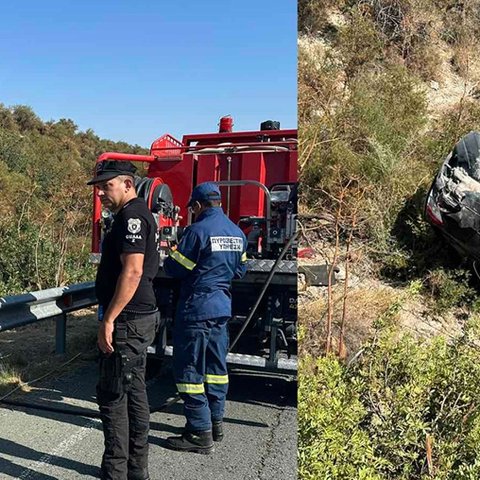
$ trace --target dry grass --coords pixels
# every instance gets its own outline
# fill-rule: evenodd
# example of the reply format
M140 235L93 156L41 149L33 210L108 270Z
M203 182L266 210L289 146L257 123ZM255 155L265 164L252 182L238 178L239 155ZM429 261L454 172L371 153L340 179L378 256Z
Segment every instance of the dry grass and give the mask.
M32 390L22 379L21 373L14 368L0 363L0 395L1 395L17 388L21 391L26 393Z
M402 292L386 286L372 283L368 286L350 289L347 295L346 324L346 333L345 342L347 350L347 355L353 354L372 333L372 326L374 321L386 315L394 304L402 298ZM317 299L302 304L299 310L299 321L302 331L302 337L300 343L302 353L308 352L317 355L323 351L325 342L325 320L327 309L327 302L326 291L321 291ZM343 304L343 284L339 284L333 291L333 317L334 337L338 335L338 331L342 316Z
M46 320L14 330L0 333L0 396L20 386L19 391L27 392L29 387L26 383L49 372L55 373L64 362L78 354L83 353L75 362L77 366L79 361L91 361L95 354L97 325L95 309L86 309L69 315L67 323L67 350L65 355L55 355L55 322Z

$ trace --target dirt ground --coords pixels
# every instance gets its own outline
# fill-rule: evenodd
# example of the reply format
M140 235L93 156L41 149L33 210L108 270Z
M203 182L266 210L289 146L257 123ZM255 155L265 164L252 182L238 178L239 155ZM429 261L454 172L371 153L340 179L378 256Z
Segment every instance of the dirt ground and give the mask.
M74 361L75 365L92 360L96 354L97 317L96 307L75 312L68 315L67 322L67 331L66 352L63 356L55 354L55 320L45 320L13 330L9 330L0 333L0 367L3 371L3 375L0 375L0 393L4 393L14 388L22 381L27 382L50 371L54 374L62 365L78 355Z
M374 333L374 322L380 318L388 316L400 326L401 330L420 338L427 338L439 335L452 338L461 332L465 319L461 311L451 311L441 316L433 314L431 306L424 297L404 285L395 285L376 279L369 274L368 263L360 254L352 263L348 277L348 286L345 297L345 256L340 252L337 263L338 269L335 283L332 287L332 295L333 345L335 346L339 337L341 320L345 314L345 337L346 357L352 357ZM326 286L307 286L303 278L299 278L298 300L299 310L299 323L304 329L304 340L300 347L302 352L319 353L323 351L325 340L325 329L328 307L328 290ZM324 264L332 259L332 246L314 239L300 246L300 248L311 248L309 258L299 258L299 265ZM344 312L344 298L346 299ZM392 308L396 311L392 315Z

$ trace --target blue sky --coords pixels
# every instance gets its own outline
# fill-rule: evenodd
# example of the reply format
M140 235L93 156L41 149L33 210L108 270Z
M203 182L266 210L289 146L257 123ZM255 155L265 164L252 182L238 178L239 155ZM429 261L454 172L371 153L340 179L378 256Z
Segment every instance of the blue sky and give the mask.
M296 128L297 99L296 76L296 0L215 0L193 1L100 0L94 1L48 0L43 2L34 1L6 2L2 6L0 36L0 102L8 106L19 104L29 105L43 120L70 118L83 130L91 128L101 137L149 146L154 139L167 132L179 138L186 133L208 133L216 130L219 117L230 113L235 119L234 130L255 130L263 119L279 120L283 128Z

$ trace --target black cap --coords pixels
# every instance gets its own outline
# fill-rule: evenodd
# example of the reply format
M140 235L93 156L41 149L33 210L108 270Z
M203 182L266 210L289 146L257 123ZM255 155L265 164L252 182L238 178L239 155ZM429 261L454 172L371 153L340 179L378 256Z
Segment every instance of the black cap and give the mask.
M87 181L87 185L92 185L101 182L109 180L116 177L120 175L128 175L134 177L137 169L131 162L125 161L112 161L107 160L97 163L96 170L96 176L88 182Z

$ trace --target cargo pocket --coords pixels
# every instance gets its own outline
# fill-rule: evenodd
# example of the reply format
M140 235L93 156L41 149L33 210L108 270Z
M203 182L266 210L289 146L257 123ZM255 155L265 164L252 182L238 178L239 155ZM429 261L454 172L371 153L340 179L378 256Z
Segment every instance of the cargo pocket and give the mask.
M98 391L113 395L120 395L123 391L122 364L121 355L115 352L108 356L101 354L99 361L99 374Z
M127 347L136 355L143 353L152 343L155 337L157 314L149 315L143 318L137 318L134 320L127 322Z

